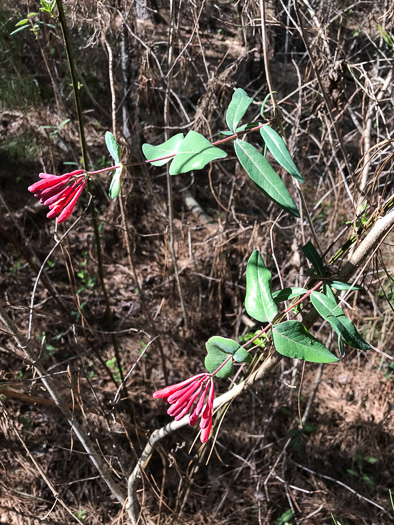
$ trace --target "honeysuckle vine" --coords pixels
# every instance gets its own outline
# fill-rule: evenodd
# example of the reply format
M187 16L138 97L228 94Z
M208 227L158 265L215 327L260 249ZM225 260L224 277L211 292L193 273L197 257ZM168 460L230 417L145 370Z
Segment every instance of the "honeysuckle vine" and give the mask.
M365 351L370 347L338 304L337 291L352 291L361 289L358 285L346 282L354 272L356 261L364 260L368 251L379 243L376 233L369 242L367 236L341 271L342 281L332 275L330 269L311 242L302 247L303 253L310 263L308 288L295 287L273 290L271 273L265 264L268 255L253 251L246 265L246 285L245 308L247 314L263 326L253 334L247 334L245 342L217 336L211 337L206 343L205 371L175 384L158 389L152 396L156 399L163 399L169 403L168 415L176 420L153 432L129 480L129 499L128 503L92 444L76 420L72 417L51 383L45 380L45 373L35 355L40 353L38 348L32 353L27 344L6 319L5 325L14 336L42 378L48 391L63 411L91 459L117 499L126 509L135 524L139 521L136 502L135 482L144 470L157 440L168 434L166 428L179 428L183 420L194 426L199 420L200 441L205 444L210 438L213 425L213 409L239 394L248 380L259 376L267 362L266 372L283 356L318 363L336 363L344 354L345 344ZM142 150L147 160L129 163L126 167L134 167L144 164L160 167L169 162L169 173L174 176L202 169L210 162L223 160L228 154L220 147L233 141L235 155L248 176L266 197L295 218L301 217L295 201L267 157L268 152L278 164L301 184L305 182L290 154L283 139L274 129L274 122L250 122L239 126L253 100L243 89L236 89L226 112L226 122L228 129L221 132L224 138L211 142L195 131L176 134L160 145L143 144ZM55 218L59 225L69 218L86 186L92 192L89 182L93 177L113 173L108 195L114 199L119 195L123 170L121 149L113 133L105 133L105 143L114 162L113 166L87 172L87 151L79 89L63 7L62 0L40 0L40 10L50 15L62 28L69 64L79 124L82 154L81 169L61 175L41 173L38 181L27 188L48 208L47 218ZM308 331L314 323L303 313L310 308L331 326L338 338L338 358ZM92 203L91 209L96 241L99 273L106 305L109 328L112 334L118 366L124 388L120 355L116 343L102 270L99 232L95 218L96 211ZM230 378L234 374L235 366L251 366L245 374L246 378L220 397L215 398L216 382ZM39 13L30 13L27 19L18 23L15 33L30 28L36 32L40 22L34 23ZM368 226L375 228L375 222L386 221L385 231L392 227L394 221L370 216ZM259 147L243 139L256 131L263 142ZM265 345L269 331L275 351L267 359ZM392 207L394 202L387 201L378 216ZM289 311L298 314L297 319L285 319ZM264 106L269 94L261 105L261 116L264 120ZM286 301L293 301L287 308L280 305ZM58 15L53 14L57 5ZM351 242L360 234L360 229ZM338 258L344 254L338 251Z
M251 362L251 357L245 348L273 327L273 323L269 322L267 326L260 331L241 346L233 340L213 336L207 343L208 355L205 362L206 368L210 369L215 361L215 352L230 353L211 374L201 373L182 382L154 392L153 397L157 399L161 398L169 402L171 406L167 411L168 415L173 416L177 422L189 413L189 424L194 425L201 414L200 429L200 442L205 443L209 438L212 426L214 391L214 377L225 377L232 372L234 361L241 363ZM302 298L294 302L281 315L288 313L324 284L321 280L310 290L306 291ZM208 399L204 409L204 400L209 388ZM226 366L227 370L222 371Z
M69 218L81 194L87 183L88 179L95 175L114 170L120 169L121 165L94 171L77 170L60 176L44 173L40 173L39 178L43 179L28 187L28 190L40 199L40 203L49 207L50 210L47 215L47 218L51 218L56 217L56 222L60 224Z
M164 399L170 403L168 414L178 420L189 414L189 422L192 426L200 419L200 439L203 444L209 439L212 426L214 391L214 379L227 379L234 374L234 363L245 364L252 362L250 344L270 330L274 347L278 353L284 356L319 363L334 363L339 359L306 329L300 320L282 320L286 314L309 299L320 316L329 323L338 336L339 354L344 355L344 343L356 348L365 350L370 347L338 305L334 290L360 289L355 285L335 280L331 277L321 257L312 243L308 242L302 249L312 266L310 273L311 289L295 287L272 291L271 286L272 276L261 254L256 250L251 254L246 267L246 285L245 308L248 315L257 321L266 325L242 345L235 340L213 335L206 343L207 356L204 363L208 373L202 373L178 383L156 391L152 396ZM229 130L220 132L226 137L212 143L196 131L189 131L187 135L179 132L161 145L143 144L142 149L147 161L154 166L161 166L171 161L169 172L172 176L204 168L209 162L225 158L228 154L217 146L233 140L236 156L250 178L261 192L280 207L295 217L300 217L298 209L284 183L263 153L250 143L240 139L238 135L259 131L265 147L280 166L301 183L305 182L291 157L283 139L269 124L254 122L238 126L253 100L240 87L234 93L226 113L226 120ZM49 205L48 219L57 216L57 223L65 221L70 215L89 178L109 172L114 172L109 190L110 197L115 199L119 195L122 174L121 149L113 134L107 131L105 138L107 148L114 162L114 166L94 171L77 170L60 176L40 173L41 180L28 187L43 205ZM278 307L281 302L297 299L281 313ZM257 344L257 352L261 354L261 347ZM263 117L264 102L260 111Z

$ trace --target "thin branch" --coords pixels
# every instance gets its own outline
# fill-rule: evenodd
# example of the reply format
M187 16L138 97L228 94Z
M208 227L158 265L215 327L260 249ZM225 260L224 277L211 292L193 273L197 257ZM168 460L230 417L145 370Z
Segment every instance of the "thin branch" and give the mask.
M142 454L128 480L128 501L126 508L132 521L133 525L137 524L140 514L137 496L137 489L154 450L159 442L166 437L189 424L189 419L186 415L184 418L178 421L173 421L161 428L154 431L144 449ZM377 220L374 226L365 238L351 256L338 276L339 280L347 281L357 270L373 250L377 248L388 233L394 226L394 209L388 215ZM278 363L282 360L282 356L275 352L264 361L264 363L244 381L236 385L226 393L215 399L214 406L214 411L240 394L245 390L248 389L258 381L272 371ZM316 319L312 311L307 317L305 321L307 328L312 326Z
M62 0L56 0L56 3L59 15L59 20L63 35L64 43L67 55L70 73L72 82L79 127L83 167L87 169L88 152L84 127L82 108L79 91L78 79L72 52L70 36L68 30L67 22L65 17ZM95 206L93 200L90 202L90 209L96 245L96 249L98 266L98 273L100 284L104 299L106 315L108 326L111 333L111 339L117 362L120 362L120 355L118 343L114 328L112 312L106 287L104 277L104 273L102 252L100 234L98 226ZM121 377L123 373L122 367L119 370ZM91 190L90 186L90 182L88 179L88 189Z
M339 485L349 491L355 495L360 499L378 508L382 511L387 515L388 515L391 520L393 520L393 518L386 509L373 501L363 496L347 485L338 480L326 475L319 473L308 468L298 463L294 462L295 465L305 471L333 482Z
M137 498L137 490L143 474L149 462L153 452L159 442L179 429L189 425L189 417L188 415L178 421L173 421L161 428L154 431L145 447L139 460L128 480L128 502L126 506L128 513L131 518L133 525L137 523L140 515L139 506ZM227 392L215 399L213 409L216 410L239 395L245 389L249 388L259 380L267 375L281 361L282 356L275 352L269 356L259 368L244 381L235 386Z
M0 306L0 320L7 332L11 333L31 364L35 369L40 379L44 385L47 391L63 414L67 420L73 433L75 434L102 478L107 484L112 493L119 503L123 506L125 502L125 496L120 488L113 478L112 474L106 463L98 452L82 426L72 414L53 380L46 372L38 359L39 349L36 343L31 340L29 341L24 337L10 318L4 309Z
M184 298L182 287L179 275L178 266L175 250L174 235L174 213L173 196L172 177L169 172L169 167L167 163L166 168L166 172L168 207L168 215L169 237L168 241L174 272L175 278L177 285L184 324L186 331L188 328L188 318ZM174 42L175 9L174 0L170 0L170 26L168 38L168 63L169 71L167 75L167 82L164 103L164 113L165 135L166 140L170 139L168 127L170 123L169 105L170 103L170 89L172 77Z

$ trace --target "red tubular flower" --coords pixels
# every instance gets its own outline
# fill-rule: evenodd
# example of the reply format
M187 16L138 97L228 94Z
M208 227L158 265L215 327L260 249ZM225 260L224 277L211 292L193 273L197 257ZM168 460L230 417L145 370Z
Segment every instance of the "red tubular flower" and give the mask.
M78 170L59 176L43 173L38 174L41 180L28 187L28 190L40 199L40 203L48 206L50 210L47 215L48 219L57 216L57 223L64 222L71 214L77 201L87 182L87 176L84 170Z
M161 390L154 392L153 398L162 398L169 402L171 405L167 412L169 415L174 416L176 421L182 419L186 414L190 412L189 419L189 424L194 426L201 414L200 425L201 432L200 437L201 442L205 443L209 438L212 426L212 418L214 394L214 382L210 374L203 373L192 377L187 380L177 384L169 386ZM203 410L205 399L209 389L207 401Z

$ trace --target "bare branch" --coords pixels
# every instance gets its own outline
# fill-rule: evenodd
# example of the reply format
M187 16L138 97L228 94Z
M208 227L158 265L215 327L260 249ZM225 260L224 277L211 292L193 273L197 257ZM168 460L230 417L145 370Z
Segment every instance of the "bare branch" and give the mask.
M13 335L18 345L23 351L37 372L42 382L50 395L67 420L72 430L75 434L88 455L91 461L97 469L103 479L107 484L113 495L122 506L125 504L125 496L120 488L113 478L109 468L78 421L72 414L62 396L59 392L52 378L47 375L37 357L39 353L36 343L32 341L27 341L2 307L0 307L0 320L4 328Z

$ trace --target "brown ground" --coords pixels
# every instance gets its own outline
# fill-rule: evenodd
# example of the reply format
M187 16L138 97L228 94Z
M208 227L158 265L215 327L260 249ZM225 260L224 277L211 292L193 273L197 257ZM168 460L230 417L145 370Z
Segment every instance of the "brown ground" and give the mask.
M388 491L394 488L392 397L392 360L371 349L366 352L349 349L340 364L322 366L317 391L315 382L320 365L306 364L300 399L301 413L309 412L303 429L298 429L298 395L303 365L287 359L254 388L232 401L211 454L212 439L202 452L194 429L186 428L166 439L152 457L140 496L148 524L285 524L284 513L293 508L292 524L317 525L334 523L331 514L343 525L392 523L394 516ZM188 320L185 328L169 247L165 168L130 168L124 183L132 256L147 307L161 339L170 384L203 371L204 343L213 335L236 338L259 328L244 312L246 259L258 247L273 274L273 289L281 287L275 256L284 286L304 286L308 266L300 248L310 237L309 224L284 215L275 223L279 211L252 185L227 146L229 158L199 172L174 178L175 247ZM32 338L41 341L41 362L49 374L56 374L58 387L96 443L123 487L151 432L169 421L164 402L153 400L152 392L164 386L163 359L144 314L124 242L119 201L107 199L108 177L92 187L99 223L105 277L124 374L130 372L120 401L113 403L119 379L98 271L97 253L87 191L72 216L81 218L45 264L45 274L53 284L62 304L55 300L43 279L39 280L34 300ZM286 139L306 180L303 190L322 249L326 250L354 216L342 182L343 159L311 65L319 69L354 175L364 151L368 112L393 64L392 53L380 37L377 22L390 30L390 13L384 3L366 1L350 11L350 2L316 3L314 20L301 5L313 55L307 56L301 38L279 3L269 7L270 68L278 100L303 87L281 103ZM77 126L60 31L43 27L37 39L22 32L9 38L16 22L37 7L24 1L17 6L8 1L0 11L2 23L3 77L15 82L16 98L1 80L0 161L1 222L0 233L1 304L24 334L28 332L29 307L38 270L55 243L54 224L26 190L40 171L62 173L74 168L62 163L80 160ZM13 339L5 332L1 336L0 524L75 523L72 513L84 524L126 523L126 518L31 368L17 355ZM187 124L184 112L196 122L182 131L197 129L209 138L225 127L223 116L234 86L243 87L260 104L267 93L261 47L258 2L206 4L191 44L187 47L196 16L190 1L177 22L173 87L181 104L172 98L171 135ZM107 57L97 31L109 23L107 37L114 51L117 105L123 98L118 26L109 2L104 6L87 1L66 3L73 21L74 51L91 96L82 90L89 154L96 170L109 161L103 138L112 121L101 109L111 112ZM132 140L128 147L121 134L121 110L118 114L118 136L130 162L140 158L140 144L162 142L164 83L151 57L127 35L130 62L127 107ZM348 314L374 348L393 355L392 240L388 239L363 273L364 291L350 296ZM372 158L368 199L372 212L380 196L387 200L392 191L391 145ZM158 1L158 12L151 21L133 27L157 54L166 72L168 9ZM388 86L373 117L370 146L393 135L392 85ZM312 332L335 353L338 344L326 326L316 323ZM350 235L349 225L329 252L328 260ZM187 203L189 192L205 212L198 216ZM53 136L46 126L59 125L67 118L72 119ZM326 51L316 20L323 26L331 56ZM227 391L229 381L217 381L218 394ZM39 96L29 84L30 77L37 78ZM72 224L72 218L58 228L59 236ZM57 503L48 485L52 485L62 501ZM59 96L56 103L48 68ZM250 121L257 116L258 104L250 111ZM207 80L202 52L212 77ZM49 57L47 69L39 48ZM282 174L295 196L290 177ZM91 47L84 47L92 35L96 37ZM127 1L116 4L124 13Z

